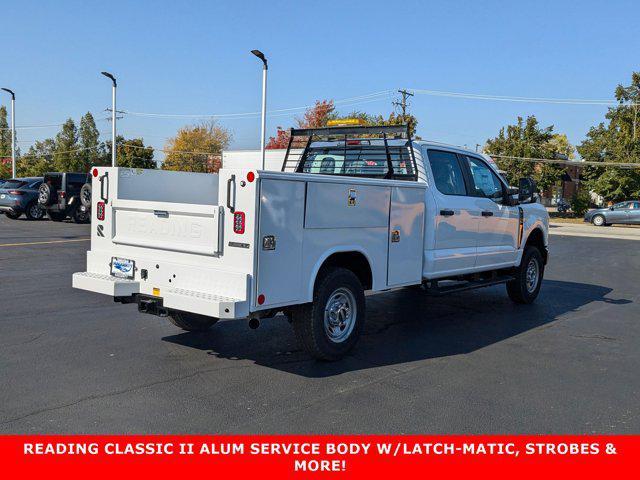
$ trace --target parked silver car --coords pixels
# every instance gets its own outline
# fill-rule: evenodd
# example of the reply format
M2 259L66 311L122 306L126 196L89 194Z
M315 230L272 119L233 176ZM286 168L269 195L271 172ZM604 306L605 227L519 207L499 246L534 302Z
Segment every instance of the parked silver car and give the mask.
M626 201L615 204L613 206L589 210L584 217L584 221L593 223L596 226L607 226L613 224L640 224L640 201L632 200L634 201Z

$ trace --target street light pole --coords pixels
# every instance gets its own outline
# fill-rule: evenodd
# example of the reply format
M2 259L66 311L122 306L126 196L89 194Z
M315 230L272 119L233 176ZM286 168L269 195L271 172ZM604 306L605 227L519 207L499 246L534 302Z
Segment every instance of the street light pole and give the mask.
M12 178L16 178L16 152L15 143L16 139L15 124L15 95L13 91L7 88L1 88L10 94L12 98L11 103L11 138L12 160Z
M100 73L108 78L112 80L112 167L116 167L116 104L116 94L117 82L115 77L111 73L104 71Z
M265 152L266 118L266 107L267 73L268 68L267 59L261 51L257 50L253 50L250 52L260 59L263 63L262 95L261 125L261 147L262 169L263 171L265 168Z

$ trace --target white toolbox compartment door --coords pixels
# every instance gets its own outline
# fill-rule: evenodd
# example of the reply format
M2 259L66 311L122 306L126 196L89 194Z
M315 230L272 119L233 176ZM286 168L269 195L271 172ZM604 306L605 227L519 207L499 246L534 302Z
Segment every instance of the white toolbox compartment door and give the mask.
M305 192L305 182L264 179L261 182L260 197L260 217L259 233L256 247L258 251L258 274L256 296L264 295L265 301L262 307L296 301L300 298L301 286L303 231ZM263 240L265 236L273 236L275 240L275 249L267 250L263 248Z

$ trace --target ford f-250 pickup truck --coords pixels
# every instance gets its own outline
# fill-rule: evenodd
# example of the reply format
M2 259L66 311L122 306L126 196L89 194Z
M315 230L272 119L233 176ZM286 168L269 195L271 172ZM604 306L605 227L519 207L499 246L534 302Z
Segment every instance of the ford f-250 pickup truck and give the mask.
M93 168L91 248L87 253L87 271L73 274L73 287L113 296L120 303L137 303L139 311L169 318L175 325L189 331L205 330L221 319L247 319L254 328L260 320L283 312L289 317L301 345L315 358L333 360L344 356L355 344L365 324L365 290L376 291L414 285L433 295L505 282L508 296L517 303L531 303L538 294L547 260L548 214L536 201L533 181L522 178L519 189L510 188L486 157L457 147L410 139L406 126L379 127L334 127L293 130L280 172L247 168L222 168L218 174L207 174L105 167Z

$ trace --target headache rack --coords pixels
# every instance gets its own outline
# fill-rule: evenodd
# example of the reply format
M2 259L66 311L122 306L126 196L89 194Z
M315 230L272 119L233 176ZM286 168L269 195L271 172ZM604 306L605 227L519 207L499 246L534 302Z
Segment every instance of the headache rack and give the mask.
M410 134L407 125L394 125L392 126L356 126L291 129L289 141L281 172L309 173L362 177L409 180L418 181L418 172Z

